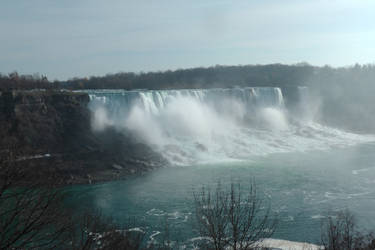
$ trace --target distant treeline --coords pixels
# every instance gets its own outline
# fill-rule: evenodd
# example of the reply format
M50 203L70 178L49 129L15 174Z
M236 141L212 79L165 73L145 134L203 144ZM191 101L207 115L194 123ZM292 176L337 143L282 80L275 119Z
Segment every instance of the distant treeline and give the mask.
M205 68L201 67L200 68L184 69L143 73L123 73L111 74L101 77L77 78L63 82L63 86L76 89L98 89L102 88L125 89L170 89L193 88L233 87L234 86L268 86L291 85L298 85L314 72L314 67L307 65L289 65L274 64L270 65L258 65L236 66L217 66Z
M77 78L62 82L58 84L64 88L81 89L167 89L200 88L229 87L238 86L299 86L303 85L326 86L332 84L339 84L350 85L359 83L364 84L372 83L375 78L375 65L370 64L366 65L355 65L350 67L334 68L328 66L322 67L312 66L306 63L302 63L294 65L272 64L266 65L226 66L217 66L205 68L180 69L173 71L166 71L142 73L122 73L110 74L101 77Z
M37 74L31 75L20 75L16 72L6 75L0 75L0 89L22 89L45 88L88 89L169 89L196 88L231 87L238 86L299 86L303 85L324 86L334 85L338 84L349 85L357 84L364 85L372 83L375 78L375 64L359 65L357 64L349 67L333 68L329 66L319 67L313 66L306 63L300 63L293 65L273 64L265 65L225 66L216 66L205 68L201 67L195 68L142 73L122 72L98 77L94 76L83 78L75 78L65 81L58 81L50 82L45 76Z
M21 90L38 89L54 89L59 88L59 86L58 82L53 82L48 81L47 77L39 74L27 75L20 75L16 72L12 72L11 74L5 75L0 74L0 91L3 90L12 90L12 89L16 90L23 89Z

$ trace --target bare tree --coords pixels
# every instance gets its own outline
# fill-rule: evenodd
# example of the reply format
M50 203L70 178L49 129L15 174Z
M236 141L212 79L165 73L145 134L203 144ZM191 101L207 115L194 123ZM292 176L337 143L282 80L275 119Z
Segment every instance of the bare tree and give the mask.
M114 223L111 219L105 218L98 212L86 212L81 215L76 224L71 236L71 249L79 250L102 249L100 250L123 249L136 250L141 249L145 249L144 233L139 231L125 230L121 230L119 226Z
M338 212L335 216L328 217L326 221L322 224L322 243L325 249L330 250L368 250L375 249L375 236L371 233L362 233L357 227L355 218L353 214L346 210Z
M21 162L16 160L20 157L14 147L9 147L7 151L2 152L0 159L0 249L74 249L78 250L101 249L145 249L141 246L143 242L143 233L126 230L122 230L109 219L104 218L99 212L79 214L72 213L63 203L65 197L57 180L53 184L49 181L54 178L46 178L43 180L36 180L32 181L28 179L27 167Z
M273 233L276 225L276 219L270 217L270 208L263 208L262 202L257 196L255 184L251 183L245 195L242 192L240 183L236 184L231 183L230 190L224 190L219 182L214 192L211 192L210 189L203 187L200 192L193 192L194 199L196 218L197 223L201 236L206 237L210 240L204 247L218 250L227 248L234 249L252 249L256 248L262 239L270 237Z
M11 149L9 154L1 154L0 166L0 249L16 249L25 248L29 249L42 248L54 248L64 242L66 234L71 228L71 224L70 217L67 212L61 209L63 197L62 193L57 191L56 187L49 185L41 185L41 182L36 181L32 184L26 185L23 180L24 172L16 163L16 158Z

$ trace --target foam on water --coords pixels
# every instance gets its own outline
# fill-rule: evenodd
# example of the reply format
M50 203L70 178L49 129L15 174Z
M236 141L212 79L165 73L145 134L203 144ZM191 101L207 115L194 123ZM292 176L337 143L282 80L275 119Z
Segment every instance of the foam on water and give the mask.
M313 150L325 150L335 147L343 147L374 140L373 136L358 135L322 125L313 121L312 115L302 116L295 116L285 108L283 95L280 88L264 87L260 88L246 88L191 90L142 90L134 91L110 90L88 91L91 99L90 107L93 111L93 129L100 130L114 125L117 129L131 131L136 137L150 145L172 163L179 165L220 161L249 159L253 156L265 155L273 153L296 152L301 152ZM309 110L305 95L301 96L304 112Z

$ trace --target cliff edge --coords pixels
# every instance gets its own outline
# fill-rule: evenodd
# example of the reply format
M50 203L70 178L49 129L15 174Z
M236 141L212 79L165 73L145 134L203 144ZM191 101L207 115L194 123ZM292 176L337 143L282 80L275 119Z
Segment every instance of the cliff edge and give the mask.
M90 183L118 179L134 174L139 174L154 168L162 167L168 163L146 145L139 142L129 134L122 133L110 128L97 134L91 131L91 114L87 107L90 100L88 94L68 91L52 91L34 90L32 91L6 91L0 92L0 153L4 155L15 149L17 162L26 170L27 181L39 180L43 178L57 178L64 184Z

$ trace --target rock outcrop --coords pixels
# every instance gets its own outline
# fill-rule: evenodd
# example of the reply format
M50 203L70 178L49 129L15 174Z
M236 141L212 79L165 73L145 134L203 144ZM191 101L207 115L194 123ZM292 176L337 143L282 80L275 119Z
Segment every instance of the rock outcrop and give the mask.
M65 184L84 183L90 183L123 178L131 174L141 173L167 164L163 158L151 150L148 146L138 142L129 134L120 133L111 128L99 133L91 132L91 114L87 107L89 100L88 94L65 91L8 91L0 93L0 155L8 154L10 149L16 149L17 155L17 163L28 170L26 178L30 181L37 179L53 176Z

